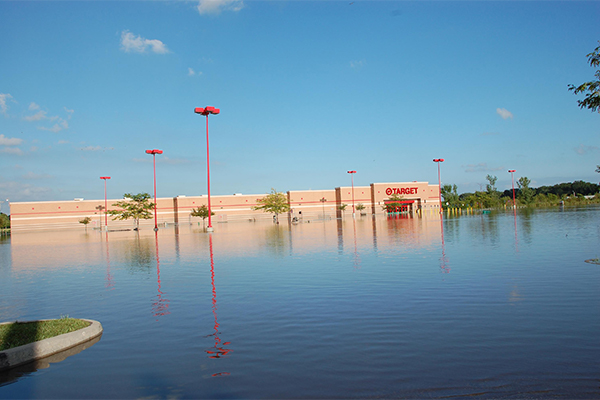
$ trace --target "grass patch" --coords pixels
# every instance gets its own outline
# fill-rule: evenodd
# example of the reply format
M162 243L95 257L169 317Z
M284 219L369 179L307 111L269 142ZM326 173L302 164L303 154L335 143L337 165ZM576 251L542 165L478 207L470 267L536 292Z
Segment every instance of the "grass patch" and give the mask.
M0 352L12 348L71 332L87 327L91 323L78 319L65 317L58 319L45 321L23 322L17 322L9 324L0 325Z

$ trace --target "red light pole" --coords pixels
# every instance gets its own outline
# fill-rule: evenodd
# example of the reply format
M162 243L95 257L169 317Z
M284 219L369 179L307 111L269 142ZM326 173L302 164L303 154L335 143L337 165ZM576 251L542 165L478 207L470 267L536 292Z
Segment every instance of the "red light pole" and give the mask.
M106 181L112 178L108 176L103 176L105 177L100 177L100 179L104 180L105 202L105 209L104 207L105 215L105 230L107 230L107 190Z
M207 160L207 175L208 197L208 226L207 231L212 232L213 230L211 220L211 211L210 188L210 173L209 150L209 138L208 121L208 117L211 113L215 115L220 113L220 109L210 106L203 108L195 107L195 113L207 116L206 117L206 126Z
M516 172L516 170L508 170L509 173L511 173L512 179L512 184L513 202L513 208L516 209L515 188L514 190L514 172Z
M155 222L155 226L154 231L158 231L157 222L157 211L156 190L156 176L155 159L155 155L158 154L162 154L163 152L162 150L154 149L152 150L146 150L147 155L148 154L152 154L153 155L153 159L154 181L154 206Z
M358 171L352 170L354 171L347 171L347 173L351 174L352 186L352 199L353 215L352 213L354 219L355 217L355 212L354 195L354 191L353 178L353 174L354 174Z
M438 165L438 175L439 193L439 198L440 210L440 214L443 211L441 197L441 181L440 166L440 162L444 162L444 159L438 159L433 159L433 162L436 162Z

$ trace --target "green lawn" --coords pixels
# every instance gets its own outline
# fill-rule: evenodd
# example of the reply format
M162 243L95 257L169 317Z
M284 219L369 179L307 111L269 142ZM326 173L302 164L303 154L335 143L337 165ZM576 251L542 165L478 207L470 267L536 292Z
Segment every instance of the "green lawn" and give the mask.
M53 320L30 322L18 322L4 325L0 325L0 352L12 348L71 332L87 327L90 323L82 320L71 318L61 318Z

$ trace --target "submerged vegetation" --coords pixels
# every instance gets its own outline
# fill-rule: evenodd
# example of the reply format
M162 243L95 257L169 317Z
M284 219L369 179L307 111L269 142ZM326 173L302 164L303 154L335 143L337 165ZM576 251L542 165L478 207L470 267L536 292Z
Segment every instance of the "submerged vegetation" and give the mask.
M563 183L551 186L542 186L534 189L529 186L531 182L527 177L522 177L517 182L515 189L515 198L517 207L545 207L563 205L577 205L600 204L600 185L581 181L576 181L569 183ZM513 203L513 193L511 188L500 193L496 188L495 184L497 177L489 175L485 178L489 181L485 191L478 191L471 193L458 194L456 185L443 185L441 189L444 208L477 208L481 209L511 207Z

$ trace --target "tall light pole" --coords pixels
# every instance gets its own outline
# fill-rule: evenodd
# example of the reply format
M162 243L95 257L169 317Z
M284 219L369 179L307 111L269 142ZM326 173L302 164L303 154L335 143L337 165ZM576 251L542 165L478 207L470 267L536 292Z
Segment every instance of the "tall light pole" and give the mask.
M100 179L104 180L105 202L104 212L105 214L105 230L107 230L107 190L106 181L112 178L108 176L103 176L105 177L100 177Z
M440 166L440 162L444 162L444 159L437 158L439 159L433 159L433 162L436 162L438 165L438 176L439 194L439 198L440 214L443 211L441 197L441 181Z
M353 178L353 174L354 174L358 171L353 170L351 171L346 171L351 175L352 187L352 204L353 214L352 212L353 218L355 218L355 212L354 195L354 191Z
M210 173L209 150L209 138L208 121L208 117L211 113L215 115L220 113L220 109L210 106L203 108L195 107L195 113L207 116L206 117L206 137L207 159L207 175L208 197L208 226L207 231L212 232L213 230L211 220L211 213L210 186Z
M155 225L154 232L158 231L157 222L157 210L156 189L156 177L155 158L156 154L162 154L163 152L162 150L154 149L152 150L146 150L147 155L148 154L152 154L153 155L153 159L154 181L154 209L155 221Z
M513 208L516 209L515 188L514 190L514 172L516 172L516 170L508 170L509 173L511 173L512 179L512 184L513 202Z

